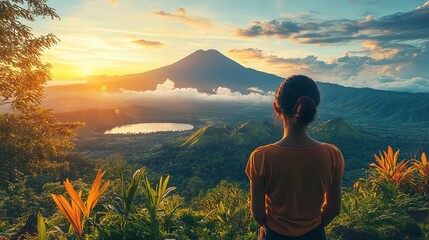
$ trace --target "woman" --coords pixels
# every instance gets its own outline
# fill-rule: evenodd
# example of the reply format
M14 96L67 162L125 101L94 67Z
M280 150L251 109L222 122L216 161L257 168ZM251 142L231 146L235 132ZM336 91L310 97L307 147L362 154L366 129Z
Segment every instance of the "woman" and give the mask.
M341 202L341 180L344 170L344 160L340 151L334 145L317 141L310 137L307 132L307 125L314 120L317 108L320 102L320 96L316 83L307 76L297 75L285 79L277 89L273 106L277 116L284 124L284 135L282 139L275 143L259 147L252 152L245 171L250 180L251 198L251 208L253 217L261 227L259 238L268 240L279 239L303 239L313 240L326 239L324 228L339 214Z

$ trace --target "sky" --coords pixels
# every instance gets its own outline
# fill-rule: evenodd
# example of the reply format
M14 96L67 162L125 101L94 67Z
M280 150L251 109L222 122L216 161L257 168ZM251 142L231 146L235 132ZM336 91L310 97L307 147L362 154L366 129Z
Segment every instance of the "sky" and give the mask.
M52 64L53 80L70 82L79 81L90 75L123 75L143 72L173 63L199 49L216 49L244 66L286 77L292 74L306 74L318 81L335 83L348 86L412 92L429 92L429 2L413 0L299 0L201 0L197 1L183 0L159 0L155 1L139 0L51 0L48 4L57 10L62 20L39 19L31 25L36 35L53 33L62 41L44 53L43 60Z

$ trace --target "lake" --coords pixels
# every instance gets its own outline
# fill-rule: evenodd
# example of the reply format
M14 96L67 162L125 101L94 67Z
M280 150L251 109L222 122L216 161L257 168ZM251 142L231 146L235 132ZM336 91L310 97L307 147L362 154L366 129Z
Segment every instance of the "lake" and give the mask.
M194 126L189 124L175 123L140 123L136 124L131 124L119 126L113 128L104 132L104 134L138 134L145 133L164 132L175 131L173 132L191 130L195 127Z

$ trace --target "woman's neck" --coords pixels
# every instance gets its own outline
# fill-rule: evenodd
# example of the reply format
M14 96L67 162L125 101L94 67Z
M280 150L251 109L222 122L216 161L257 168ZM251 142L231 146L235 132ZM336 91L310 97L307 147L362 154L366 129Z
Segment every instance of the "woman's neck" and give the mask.
M307 127L297 128L287 127L289 126L284 125L284 130L283 139L298 139L309 138L309 136L307 132Z
M322 143L315 140L308 135L307 130L307 126L297 129L289 127L285 125L284 128L284 133L282 139L275 143L275 145L283 146L288 147L307 147L316 146L322 144Z

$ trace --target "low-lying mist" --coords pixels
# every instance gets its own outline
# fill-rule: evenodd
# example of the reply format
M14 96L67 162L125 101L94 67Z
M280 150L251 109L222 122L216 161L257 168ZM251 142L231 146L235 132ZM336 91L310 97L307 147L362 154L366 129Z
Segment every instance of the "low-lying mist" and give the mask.
M232 104L236 104L265 105L270 106L270 102L272 102L274 97L274 92L270 91L264 91L255 87L248 88L246 93L244 93L220 86L209 93L200 91L196 88L176 88L173 80L167 79L164 83L158 84L155 90L137 91L120 88L120 92L104 90L94 91L96 90L82 91L53 91L48 88L46 98L43 103L45 107L50 108L57 112L73 111L91 108L105 108L120 107L132 105L138 105L156 107L169 107L180 106L184 107L193 105L204 104L218 104L223 105L223 103Z

